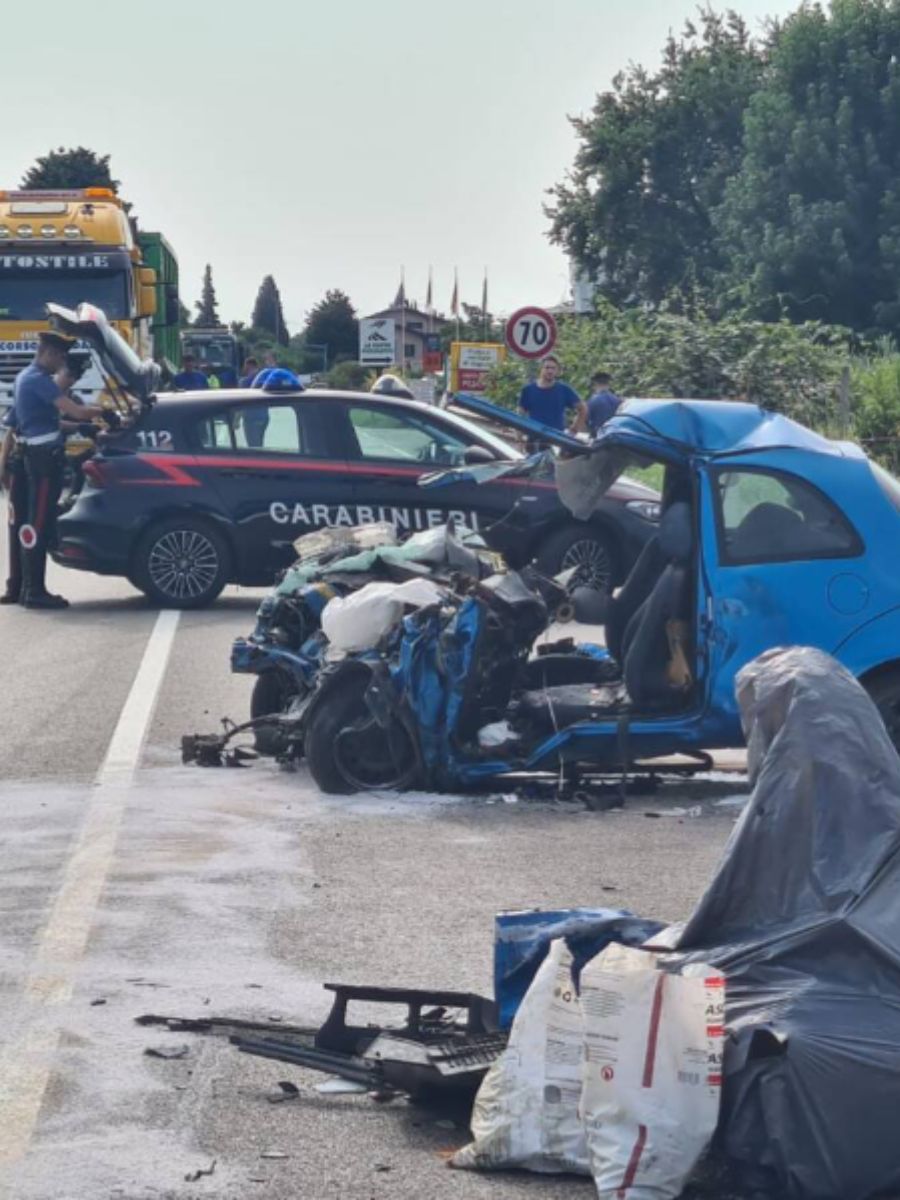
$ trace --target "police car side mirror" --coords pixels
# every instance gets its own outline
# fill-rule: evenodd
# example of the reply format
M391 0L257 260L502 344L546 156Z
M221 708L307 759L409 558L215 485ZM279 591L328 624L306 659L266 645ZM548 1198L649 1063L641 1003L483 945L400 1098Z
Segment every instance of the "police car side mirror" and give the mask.
M477 465L496 461L496 456L483 446L473 445L466 448L464 456L464 461L466 465Z

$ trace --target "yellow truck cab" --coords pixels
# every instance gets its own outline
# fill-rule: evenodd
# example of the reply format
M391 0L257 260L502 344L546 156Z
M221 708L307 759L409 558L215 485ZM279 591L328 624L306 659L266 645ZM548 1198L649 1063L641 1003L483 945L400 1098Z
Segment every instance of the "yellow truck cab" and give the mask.
M48 328L45 305L51 301L74 309L84 300L96 304L142 359L153 356L152 319L157 310L156 272L142 265L142 255L122 201L108 188L87 188L55 191L0 191L0 415L11 402L15 377L33 357L39 333ZM103 402L107 385L92 361L73 391L87 403Z

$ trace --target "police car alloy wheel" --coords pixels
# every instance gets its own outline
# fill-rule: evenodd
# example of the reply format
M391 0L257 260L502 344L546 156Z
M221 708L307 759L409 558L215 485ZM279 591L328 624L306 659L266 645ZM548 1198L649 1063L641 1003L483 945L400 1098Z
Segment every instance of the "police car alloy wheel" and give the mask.
M601 531L589 528L582 530L570 527L559 531L548 539L538 550L537 565L545 574L554 575L574 568L575 572L568 584L569 593L576 587L588 587L598 590L606 590L615 585L617 578L617 556L612 540Z
M197 608L211 603L221 591L228 579L229 569L228 549L221 535L201 521L184 518L171 520L153 528L142 538L137 551L132 577L137 586L153 601L165 606L184 608Z

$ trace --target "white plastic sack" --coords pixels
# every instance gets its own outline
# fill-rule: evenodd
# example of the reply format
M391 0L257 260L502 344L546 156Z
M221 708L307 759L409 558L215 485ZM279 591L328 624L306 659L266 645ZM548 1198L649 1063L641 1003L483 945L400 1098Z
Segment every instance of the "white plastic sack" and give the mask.
M424 607L439 602L444 594L439 586L429 579L413 579L400 584L385 582L371 583L344 597L336 597L328 602L322 611L321 626L333 650L342 653L374 649L381 640L402 618L405 606Z
M677 1197L715 1131L720 1106L725 984L722 975L704 964L693 964L678 976L658 969L658 957L644 950L611 944L584 967L579 978L585 1041L585 1068L581 1110L590 1162L600 1200L666 1200Z
M474 1141L457 1152L449 1162L454 1167L482 1169L517 1167L543 1173L568 1172L589 1174L588 1151L578 1109L581 1092L584 1044L580 1006L571 975L572 956L563 939L554 940L514 1019L507 1049L486 1075L476 1097L471 1124Z

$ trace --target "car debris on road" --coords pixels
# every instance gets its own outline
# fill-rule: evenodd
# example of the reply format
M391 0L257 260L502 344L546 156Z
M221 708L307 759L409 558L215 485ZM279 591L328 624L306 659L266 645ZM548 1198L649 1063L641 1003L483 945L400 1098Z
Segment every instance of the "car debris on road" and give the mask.
M869 696L845 668L814 647L769 650L739 672L738 698L747 735L753 789L705 893L684 925L670 926L606 908L512 914L498 918L494 1001L464 995L336 988L335 1014L318 1033L337 1037L335 1049L294 1053L289 1039L238 1039L239 1048L339 1074L367 1089L409 1094L443 1073L427 1033L445 1038L445 1002L471 1006L456 1049L478 1055L477 1068L468 1060L467 1091L480 1079L471 1122L476 1141L451 1156L456 1166L582 1171L595 1177L599 1195L676 1197L705 1151L740 1191L793 1200L864 1200L900 1188L900 1157L892 1133L894 1102L900 1097L900 944L892 914L900 870L900 760ZM384 995L410 1004L406 1026L355 1028L345 1024L349 999Z

